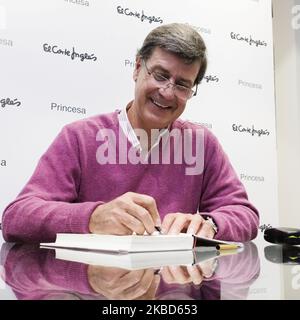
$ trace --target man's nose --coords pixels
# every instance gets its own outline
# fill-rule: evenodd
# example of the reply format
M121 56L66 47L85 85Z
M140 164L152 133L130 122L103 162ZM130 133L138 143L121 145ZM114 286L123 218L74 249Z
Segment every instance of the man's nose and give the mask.
M164 97L167 99L173 99L175 94L174 89L175 89L174 85L170 82L169 83L159 89L159 93Z

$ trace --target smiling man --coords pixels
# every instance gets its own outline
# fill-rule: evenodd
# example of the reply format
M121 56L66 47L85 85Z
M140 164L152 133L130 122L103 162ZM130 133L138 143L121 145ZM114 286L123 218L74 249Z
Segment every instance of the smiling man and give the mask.
M200 62L198 61L188 64L182 61L182 59L171 53L158 47L153 50L151 57L147 60L141 55L137 56L136 67L134 73L134 79L136 82L135 99L128 111L128 119L134 128L144 128L150 136L152 129L156 128L161 129L166 128L180 116L184 110L187 100L191 97L196 78L200 68Z
M65 126L41 159L32 177L20 194L6 209L3 215L3 234L6 241L52 242L58 232L113 234L119 235L153 233L158 225L166 235L186 232L208 237L236 241L247 241L256 237L258 226L258 212L248 200L246 192L215 136L204 127L179 119L189 99L196 95L198 86L206 72L206 47L200 35L188 25L175 23L160 26L149 33L137 54L133 79L135 83L134 99L122 110L85 119Z

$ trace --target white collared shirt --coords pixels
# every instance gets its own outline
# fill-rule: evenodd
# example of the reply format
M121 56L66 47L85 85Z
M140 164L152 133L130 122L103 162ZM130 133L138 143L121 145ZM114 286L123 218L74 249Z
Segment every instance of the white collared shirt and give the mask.
M150 151L143 150L140 141L137 136L128 118L127 113L127 108L121 110L118 114L119 125L127 138L134 148L136 148L141 152L146 152L146 158L147 157L148 157L152 150L157 146L158 146L161 139L169 130L169 126L168 128L160 129L157 137L155 141L156 142L152 144Z

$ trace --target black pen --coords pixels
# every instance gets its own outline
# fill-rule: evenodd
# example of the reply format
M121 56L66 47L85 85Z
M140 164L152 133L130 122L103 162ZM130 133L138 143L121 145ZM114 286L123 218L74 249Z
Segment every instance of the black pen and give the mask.
M162 230L160 226L155 226L155 229L160 233L158 234L162 234Z

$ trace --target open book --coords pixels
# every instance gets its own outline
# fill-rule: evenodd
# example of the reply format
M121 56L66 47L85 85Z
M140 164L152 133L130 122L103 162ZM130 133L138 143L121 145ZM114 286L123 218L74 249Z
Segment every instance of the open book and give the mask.
M219 251L215 250L207 251L191 250L173 251L161 252L163 251L151 252L119 253L112 253L97 251L72 249L58 248L53 248L55 251L55 257L58 259L100 266L109 267L115 267L130 270L134 270L152 268L157 269L166 266L184 266L197 264L206 261L225 255L231 254L230 255L239 253L242 249Z
M108 235L86 234L57 233L56 242L52 243L41 243L41 246L46 247L55 247L79 249L96 250L115 252L140 252L184 250L190 250L196 247L202 251L222 249L231 249L243 247L243 244L205 238L189 234L182 233L178 235L164 235L160 234L144 235L130 235L124 236Z

